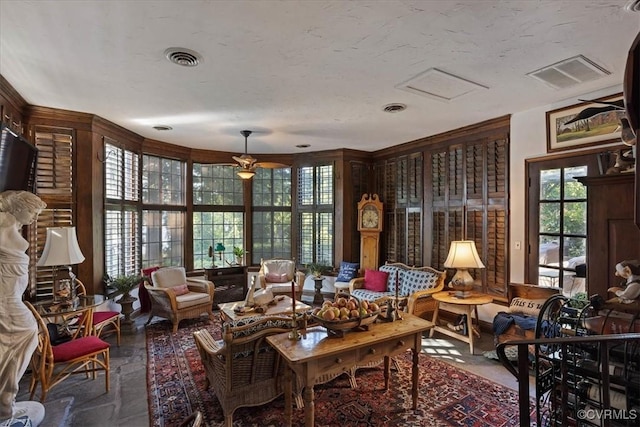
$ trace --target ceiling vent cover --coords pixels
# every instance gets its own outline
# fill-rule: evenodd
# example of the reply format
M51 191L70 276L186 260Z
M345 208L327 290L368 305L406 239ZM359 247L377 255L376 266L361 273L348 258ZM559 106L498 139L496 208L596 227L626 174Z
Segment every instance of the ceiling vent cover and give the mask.
M171 62L175 64L187 67L194 67L198 65L201 60L201 55L194 51L184 48L168 48L164 53L166 58Z
M633 12L640 12L640 0L632 0L627 4L626 4L624 8L626 11Z
M488 89L487 87L458 76L443 71L436 68L431 68L404 82L396 86L396 88L445 102L449 102L479 89Z
M610 72L595 63L582 55L579 55L526 74L556 89L564 89L582 83L595 80L610 74Z

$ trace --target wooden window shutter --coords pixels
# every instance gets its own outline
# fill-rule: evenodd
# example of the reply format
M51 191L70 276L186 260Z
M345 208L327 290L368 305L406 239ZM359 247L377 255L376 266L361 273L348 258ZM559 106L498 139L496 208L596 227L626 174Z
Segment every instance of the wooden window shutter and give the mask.
M31 295L50 297L52 293L52 267L46 267L36 268L36 264L44 248L47 227L66 226L71 226L75 224L73 181L73 146L74 134L72 129L40 126L35 126L35 144L38 149L38 161L36 173L36 194L47 204L47 208L40 214L31 229L30 236L30 282L29 287Z

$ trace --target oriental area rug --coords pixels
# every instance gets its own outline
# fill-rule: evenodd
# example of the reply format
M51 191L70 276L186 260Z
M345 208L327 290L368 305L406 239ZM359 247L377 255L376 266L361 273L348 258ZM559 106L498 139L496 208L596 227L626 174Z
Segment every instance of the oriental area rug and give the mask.
M518 392L423 354L419 356L420 378L418 410L411 409L411 352L396 358L400 370L392 370L389 389L384 391L383 366L357 370L358 389L351 389L347 377L343 375L325 384L315 386L315 422L317 426L354 426L363 427L386 426L518 426ZM167 427L177 426L193 411L200 410L207 426L222 426L224 420L221 407L214 393L205 389L205 374L192 334L196 330L206 328L216 340L221 338L220 320L216 318L213 322L183 320L177 333L171 333L171 325L167 320L148 325L146 329L147 362L147 378L150 426ZM262 406L236 409L233 426L284 426L284 396ZM304 409L293 408L293 426L304 426Z

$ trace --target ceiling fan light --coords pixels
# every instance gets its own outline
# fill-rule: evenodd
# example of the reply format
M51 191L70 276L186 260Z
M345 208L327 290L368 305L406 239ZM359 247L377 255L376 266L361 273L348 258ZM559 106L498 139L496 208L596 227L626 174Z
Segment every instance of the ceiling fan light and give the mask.
M237 174L241 179L246 180L253 178L255 174L255 172L251 170L241 170L237 172Z

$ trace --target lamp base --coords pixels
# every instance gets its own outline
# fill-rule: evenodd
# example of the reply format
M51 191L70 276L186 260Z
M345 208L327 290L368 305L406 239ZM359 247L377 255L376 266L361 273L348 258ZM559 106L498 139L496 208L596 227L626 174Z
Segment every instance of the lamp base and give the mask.
M460 298L462 299L470 297L473 293L473 291L471 290L456 290L454 295L456 298Z

